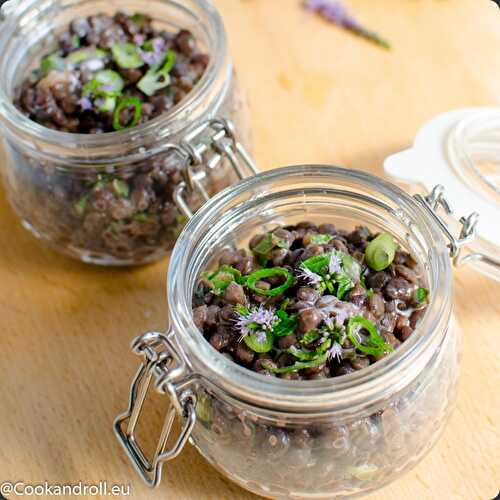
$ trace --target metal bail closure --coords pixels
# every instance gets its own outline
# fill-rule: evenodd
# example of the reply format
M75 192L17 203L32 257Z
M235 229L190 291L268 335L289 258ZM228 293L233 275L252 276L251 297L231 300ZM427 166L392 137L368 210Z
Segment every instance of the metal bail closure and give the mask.
M177 353L167 334L150 332L136 338L131 345L134 353L143 357L143 362L132 383L130 388L128 410L114 421L114 432L137 471L148 486L155 487L160 483L163 464L167 461L173 459L181 452L191 433L196 421L196 396L188 387L189 381L185 376L185 364ZM141 413L153 376L155 380L155 389L162 393L168 393L170 400L170 405L167 411L157 447L152 459L148 459L137 441L135 432ZM167 444L176 415L183 420L180 432L174 444L167 448Z
M256 175L258 170L251 157L236 137L233 124L228 120L220 118L214 118L204 122L184 137L179 145L171 145L183 158L185 162L185 167L183 171L184 179L176 188L173 194L173 198L180 211L189 219L193 214L186 199L187 194L196 193L200 195L205 202L210 198L202 183L210 173L220 166L223 160L227 160L240 180L250 175Z
M476 227L479 220L479 214L474 212L467 216L460 217L459 222L461 226L461 230L458 237L454 236L447 224L438 213L439 208L442 208L447 215L451 215L453 211L444 195L445 188L441 185L436 185L428 196L423 196L417 193L414 197L437 223L446 236L449 241L448 247L450 251L450 256L453 260L454 265L460 266L467 260L467 256L462 257L461 252L464 246L474 240L476 231Z

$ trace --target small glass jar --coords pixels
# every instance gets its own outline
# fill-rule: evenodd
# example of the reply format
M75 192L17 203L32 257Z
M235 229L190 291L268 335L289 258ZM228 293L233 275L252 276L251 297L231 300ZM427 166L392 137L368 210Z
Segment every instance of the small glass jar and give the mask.
M0 117L7 160L3 170L7 195L26 228L59 251L86 262L107 265L130 265L154 261L164 256L172 247L185 222L185 217L178 209L173 199L175 191L186 178L186 159L192 147L205 143L208 130L228 128L211 121L214 117L231 119L245 147L249 145L249 131L244 99L237 87L221 18L209 0L152 0L147 3L147 12L152 15L155 27L173 30L181 27L191 31L202 49L210 55L210 62L202 78L185 98L169 112L133 129L103 134L74 134L48 129L27 118L13 104L15 89L43 55L49 52L57 36L73 19L100 13L114 14L118 7L105 0L27 0L11 6L2 23L0 33ZM197 182L206 198L236 180L227 160L207 165L206 159L199 156L197 164ZM137 0L122 0L118 9L132 13L144 10L144 2ZM186 200L191 210L198 209L204 198L190 191ZM102 184L112 185L119 181L120 194L102 189Z
M129 410L115 421L115 432L143 479L151 486L159 484L163 462L177 456L188 439L212 465L241 486L259 495L280 498L333 498L355 495L380 488L414 466L434 444L443 429L455 398L459 370L460 332L452 317L452 272L450 252L462 242L454 238L454 246L443 228L443 220L431 209L436 199L410 196L392 184L366 173L328 166L295 166L260 174L221 192L202 207L189 222L179 238L172 254L168 276L170 327L167 333L147 333L134 341L133 350L145 359L131 387ZM319 224L329 222L346 229L362 223L375 231L387 230L416 258L430 291L431 300L426 313L410 338L394 352L366 369L337 378L309 381L293 381L264 376L239 366L212 348L196 327L192 318L192 298L200 271L212 265L217 255L228 246L244 247L253 235L280 225L295 224L303 220L312 220ZM153 381L160 392L168 394L171 404L156 453L148 458L137 441L135 432L149 385ZM176 414L183 423L176 444L167 447L167 440Z

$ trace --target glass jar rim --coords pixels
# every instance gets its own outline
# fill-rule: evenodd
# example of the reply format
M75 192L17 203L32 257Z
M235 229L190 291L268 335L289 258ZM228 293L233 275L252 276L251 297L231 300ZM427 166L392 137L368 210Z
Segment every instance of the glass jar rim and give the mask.
M171 257L167 278L168 300L173 337L186 357L189 365L197 377L202 378L231 396L252 405L271 409L309 415L313 412L353 412L392 396L405 387L417 376L433 356L448 330L451 314L451 297L452 275L447 243L436 223L415 199L391 183L366 172L325 165L300 165L275 169L244 180L220 192L206 203L187 224L177 241ZM301 178L312 175L328 177L340 181L354 180L374 193L381 193L398 202L400 209L418 218L419 228L435 257L436 267L431 273L431 300L423 319L412 336L393 353L367 368L351 374L322 380L296 381L264 376L238 365L218 352L203 338L193 321L191 311L192 290L186 290L184 276L190 264L188 249L202 244L197 237L201 227L222 212L224 206L240 194L250 191L260 191L259 202L265 204L265 196L261 193L266 183L286 179L299 182ZM199 252L208 250L198 247Z
M70 157L81 148L85 150L87 160L95 167L106 154L108 146L118 143L130 143L139 148L136 154L128 154L124 157L116 158L120 162L131 163L144 156L144 152L139 150L142 143L146 138L155 137L153 143L158 144L161 140L186 128L198 120L195 110L206 112L201 105L204 97L219 77L223 89L217 93L213 107L217 108L231 80L232 66L229 57L226 34L223 22L219 13L209 0L190 0L205 15L208 22L206 26L213 41L212 54L217 54L217 57L210 57L208 66L200 80L182 101L171 110L137 127L101 134L78 134L54 130L39 124L26 116L17 108L9 97L0 77L0 120L18 136L23 136L36 145L43 144L57 146L60 157L62 147ZM13 9L9 10L7 17L1 22L0 39L0 47L8 41L9 37L29 13L36 10L38 5L46 3L42 0L28 0L20 3ZM176 0L157 0L176 7L194 16L194 11ZM169 144L165 142L152 149L148 149L148 154L156 154L167 148ZM9 57L2 57L3 64L0 60L0 76L2 73L2 65L8 62ZM187 124L183 121L187 119L192 120Z

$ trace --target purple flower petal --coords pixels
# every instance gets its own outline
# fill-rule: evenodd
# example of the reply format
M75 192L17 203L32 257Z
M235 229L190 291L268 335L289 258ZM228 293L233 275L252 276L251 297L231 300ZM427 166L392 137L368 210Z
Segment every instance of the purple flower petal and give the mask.
M145 37L144 36L140 34L136 34L135 36L134 34L133 40L135 44L140 46L141 45L144 43L145 39Z
M341 271L341 260L339 256L334 252L332 252L329 263L329 273L331 274L336 273L340 273Z
M82 97L78 102L82 110L87 111L87 110L91 110L93 107L92 101L90 99L86 97Z
M343 349L339 343L335 342L334 342L331 347L327 350L328 359L331 360L336 360L339 362L342 360L343 356Z

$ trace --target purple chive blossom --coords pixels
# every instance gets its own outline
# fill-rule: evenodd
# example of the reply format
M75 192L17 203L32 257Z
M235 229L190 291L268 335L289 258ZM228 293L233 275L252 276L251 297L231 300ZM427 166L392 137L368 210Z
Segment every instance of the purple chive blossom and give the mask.
M145 39L143 35L139 34L135 34L137 35L134 35L133 40L135 44L140 46L144 43Z
M111 85L103 85L99 87L99 90L105 92L112 92L116 90L115 86Z
M334 252L332 252L329 263L329 272L330 274L339 273L341 272L341 260L339 256Z
M267 309L260 305L259 308L254 308L247 314L237 313L236 328L240 330L241 335L240 340L251 334L255 334L256 338L259 343L264 343L266 339L266 332L271 330L274 324L278 319L273 308Z
M164 52L165 44L166 44L164 39L159 37L155 37L151 42L153 50L151 51L146 51L139 49L140 56L144 62L150 66L152 66L162 63L165 54Z
M300 271L299 278L301 278L307 282L309 284L315 286L319 285L321 283L322 277L304 266L305 267L302 267Z
M326 20L346 29L375 43L386 49L390 49L390 44L378 34L363 27L357 19L351 15L345 5L338 0L304 0L304 7L308 10L315 12L322 16Z
M91 110L93 107L92 101L87 97L82 97L78 102L78 103L83 111Z
M327 354L328 360L336 360L340 363L343 358L343 349L339 343L335 342L334 342L331 347L327 350Z

